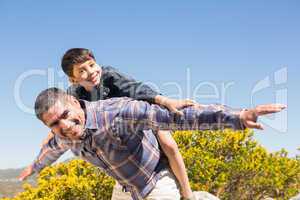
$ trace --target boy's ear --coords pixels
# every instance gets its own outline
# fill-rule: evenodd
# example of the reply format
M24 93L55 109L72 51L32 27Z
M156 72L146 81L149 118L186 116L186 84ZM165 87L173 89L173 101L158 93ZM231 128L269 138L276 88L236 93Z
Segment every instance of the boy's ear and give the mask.
M71 77L69 77L69 81L72 85L73 84L77 83L75 79Z

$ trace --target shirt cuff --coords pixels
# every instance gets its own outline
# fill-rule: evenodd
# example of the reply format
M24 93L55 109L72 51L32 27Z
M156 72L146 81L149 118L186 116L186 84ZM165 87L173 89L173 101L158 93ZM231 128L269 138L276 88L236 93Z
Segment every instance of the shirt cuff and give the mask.
M40 172L40 171L45 167L36 161L33 163L33 171L36 173Z
M240 114L243 109L238 109L240 110L235 110L231 112L229 112L227 116L229 118L226 120L225 121L229 120L228 121L232 126L231 128L235 130L245 130L246 128L240 116Z
M161 95L160 93L153 92L149 93L148 93L144 95L143 95L136 99L146 101L151 104L155 104L155 98L157 95Z

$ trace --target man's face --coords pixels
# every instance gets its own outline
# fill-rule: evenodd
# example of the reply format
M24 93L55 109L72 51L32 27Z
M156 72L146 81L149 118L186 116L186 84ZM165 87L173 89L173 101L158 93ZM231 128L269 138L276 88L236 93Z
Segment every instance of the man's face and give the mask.
M101 69L97 64L94 59L89 59L83 63L74 65L73 70L73 76L69 78L71 82L80 84L81 85L86 88L92 88L99 84L100 83Z
M70 96L68 99L63 102L59 100L54 105L49 108L49 110L42 115L42 121L51 129L53 133L59 135L59 136L71 139L79 139L83 134L85 122L85 117L84 112L80 105L80 104L75 98Z

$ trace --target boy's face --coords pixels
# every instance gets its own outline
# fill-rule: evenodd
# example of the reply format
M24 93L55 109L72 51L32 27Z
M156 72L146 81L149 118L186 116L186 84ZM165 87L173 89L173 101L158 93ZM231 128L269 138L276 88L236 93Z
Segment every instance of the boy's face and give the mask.
M76 83L86 88L92 88L99 84L100 82L101 73L101 69L99 65L98 66L94 59L89 59L91 60L88 60L83 63L74 65L73 70L73 76L69 78L72 83Z

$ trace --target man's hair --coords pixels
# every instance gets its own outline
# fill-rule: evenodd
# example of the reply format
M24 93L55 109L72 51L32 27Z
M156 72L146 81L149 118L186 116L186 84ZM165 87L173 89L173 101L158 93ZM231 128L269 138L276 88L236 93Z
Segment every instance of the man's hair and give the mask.
M42 115L49 110L49 108L53 106L58 100L61 100L63 103L67 98L68 97L67 93L60 89L53 87L54 88L49 88L45 90L44 90L37 96L34 107L35 107L35 111L36 117L42 121Z
M73 75L73 69L74 65L79 64L81 64L87 61L88 60L92 59L96 60L95 59L93 52L91 50L83 48L71 48L73 49L69 49L64 55L62 59L61 64L62 69L67 76L72 77Z

